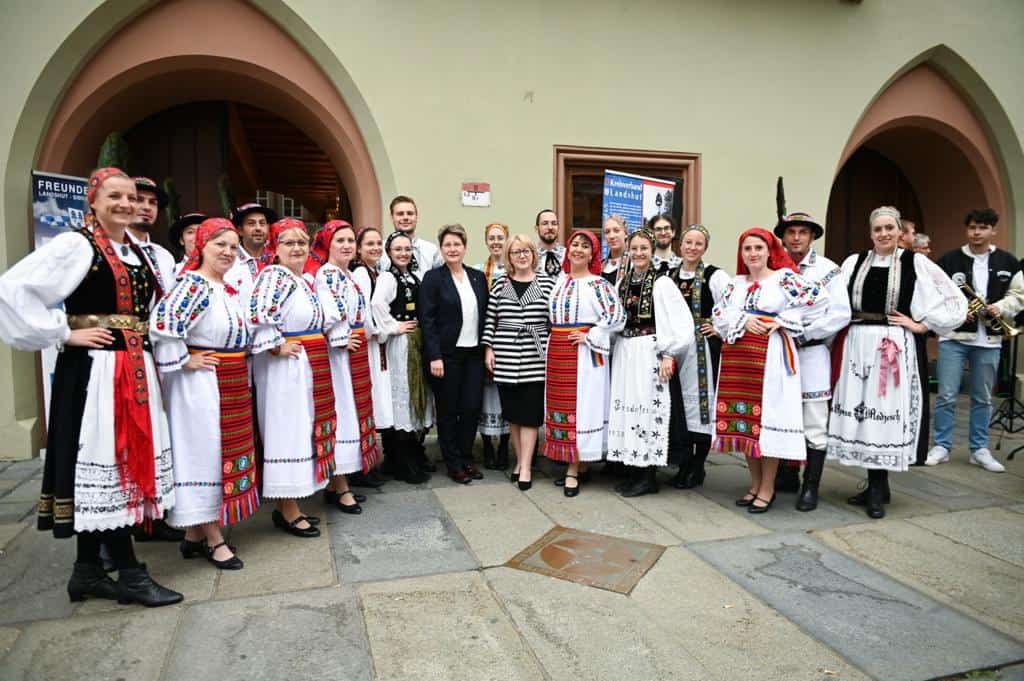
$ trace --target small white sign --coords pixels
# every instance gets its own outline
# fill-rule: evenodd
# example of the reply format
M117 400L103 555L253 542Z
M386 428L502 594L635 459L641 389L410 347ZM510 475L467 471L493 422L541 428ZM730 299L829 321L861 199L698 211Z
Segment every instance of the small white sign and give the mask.
M491 193L489 183L462 183L462 205L468 207L489 207L491 204Z

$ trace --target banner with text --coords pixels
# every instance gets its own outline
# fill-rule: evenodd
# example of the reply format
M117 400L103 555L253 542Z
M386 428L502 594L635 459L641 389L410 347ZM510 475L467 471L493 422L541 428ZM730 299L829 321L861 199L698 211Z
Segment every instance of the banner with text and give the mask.
M673 203L678 200L676 183L669 180L642 176L606 169L604 175L604 184L602 214L602 234L603 256L607 258L608 250L603 233L603 225L610 215L619 215L626 221L627 233L631 233L645 224L648 219L662 213L674 213Z

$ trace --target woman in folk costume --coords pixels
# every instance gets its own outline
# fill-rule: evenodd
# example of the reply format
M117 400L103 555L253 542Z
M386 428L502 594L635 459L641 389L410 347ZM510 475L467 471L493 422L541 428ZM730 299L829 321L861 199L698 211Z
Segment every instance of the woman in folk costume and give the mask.
M621 215L612 214L604 221L603 232L604 240L608 247L608 257L603 260L601 274L612 285L617 287L625 271L628 260L628 255L626 247L626 238L628 233L625 220Z
M268 244L275 260L258 274L250 299L249 320L252 330L253 374L257 397L257 413L263 445L262 497L275 500L274 525L283 531L302 537L319 537L318 518L303 514L296 500L308 497L326 486L334 470L336 416L327 343L323 333L324 313L311 279L303 276L311 242L302 220L285 218L271 225Z
M682 405L671 400L667 384L676 371L676 358L694 341L694 325L681 293L669 277L659 276L652 264L655 241L653 233L638 229L627 240L630 262L618 287L619 298L626 312L625 325L616 341L612 360L611 405L608 420L608 460L625 463L630 470L630 476L615 488L625 498L657 492L656 468L668 464L669 430L672 410L682 410Z
M159 301L150 320L150 335L154 343L154 355L162 378L173 447L176 503L168 518L172 525L187 529L180 547L183 558L205 557L219 569L240 570L244 565L223 539L219 526L230 526L252 515L259 505L254 456L254 429L246 356L250 339L245 317L245 308L238 291L223 282L236 259L239 236L232 222L222 218L211 218L202 222L197 230L194 249L174 287Z
M872 211L869 220L873 249L849 256L841 266L847 281L853 313L850 328L838 336L833 347L833 375L839 375L834 389L828 431L827 456L844 464L868 469L868 488L848 501L854 505L865 505L868 517L879 518L885 515L884 503L889 502L888 471L906 471L915 458L922 402L914 335L930 330L942 336L961 325L967 313L966 299L945 272L923 255L899 248L900 214L895 208L884 206Z
M493 374L490 370L485 378L479 428L483 447L484 468L492 470L506 470L508 466L510 431L510 423L503 418L500 398ZM485 240L489 255L484 263L477 265L477 269L482 270L487 278L488 290L506 274L508 266L505 260L505 248L509 233L508 225L500 223L491 223L485 227ZM493 435L499 437L499 448L495 451L492 439Z
M806 456L801 410L794 407L801 404L801 386L798 357L793 336L801 334L804 324L827 309L827 292L800 276L777 237L762 228L750 228L740 236L736 276L725 289L719 302L713 309L713 324L724 340L718 384L716 419L716 450L726 452L743 452L751 477L751 490L735 503L753 513L765 513L775 498L774 482L780 459L803 461Z
M545 433L544 454L548 459L569 463L563 490L566 497L578 496L581 465L601 459L606 437L610 382L608 364L612 335L624 326L625 311L613 286L601 276L600 244L596 236L585 230L577 230L571 237L560 275L551 294L549 306L549 318L552 328L547 350L545 401Z
M680 466L672 484L679 489L689 489L701 485L705 477L705 464L715 432L715 391L722 345L722 341L711 321L713 306L719 302L731 278L723 269L704 263L703 258L710 241L710 232L702 225L695 224L687 227L681 233L682 264L669 274L682 294L695 324L695 343L687 348L679 358L679 370L670 383L673 402L682 405L682 409L673 409L670 431L669 461Z
M389 269L380 273L372 301L373 316L379 338L385 340L393 409L393 429L386 432L390 438L391 470L397 479L413 485L429 481L430 476L419 448L420 436L433 424L433 399L425 378L422 363L422 333L417 322L417 301L421 282L410 266L413 255L412 239L405 233L396 231L388 237L385 248L390 264Z
M324 494L325 502L348 514L361 514L360 499L350 490L346 475L358 472L367 473L380 462L381 452L374 416L375 409L367 340L374 335L367 292L357 285L349 269L356 253L356 236L354 228L347 222L335 220L326 224L314 240L313 253L327 261L316 270L315 287L325 312L324 326L330 348L330 360L338 427L336 432L334 475Z
M393 427L393 409L385 341L375 333L367 334L367 349L373 385L373 404L376 427L379 432L379 440L383 441L384 433ZM368 306L373 298L379 276L378 264L383 255L383 240L381 231L375 227L365 227L358 230L356 238L356 257L351 266L352 276L362 291ZM360 471L349 477L356 485L377 488L384 484L385 479L380 476L378 471L375 467L367 473ZM368 308L367 313L371 328L375 328L372 308ZM386 444L381 453L387 455Z
M58 539L77 535L77 556L67 589L72 602L90 596L155 606L180 602L182 595L156 584L134 554L130 526L160 518L175 503L170 442L156 369L150 353L148 322L152 300L162 294L156 277L125 231L134 218L135 183L117 168L102 168L91 173L87 193L91 226L59 235L10 268L0 279L0 340L20 350L38 350L56 345L60 349L54 371L38 524L40 530L51 530ZM105 544L120 574L115 584L102 569L100 547Z

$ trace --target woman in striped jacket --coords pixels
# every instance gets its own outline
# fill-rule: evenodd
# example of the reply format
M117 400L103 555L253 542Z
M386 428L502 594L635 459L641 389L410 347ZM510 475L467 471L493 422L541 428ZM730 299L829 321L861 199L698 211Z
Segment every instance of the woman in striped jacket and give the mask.
M498 279L492 287L481 344L485 347L485 363L497 384L503 416L510 424L512 444L518 460L510 478L524 491L532 487L531 462L540 426L543 420L546 343L549 334L548 301L554 281L549 277L536 273L537 249L532 240L524 234L517 234L508 241L505 252L506 274Z

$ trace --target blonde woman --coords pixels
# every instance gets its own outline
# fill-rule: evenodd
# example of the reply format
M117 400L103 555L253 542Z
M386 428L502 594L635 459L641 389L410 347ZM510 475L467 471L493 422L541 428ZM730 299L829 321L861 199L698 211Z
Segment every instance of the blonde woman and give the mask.
M489 369L485 379L479 429L483 446L484 468L492 470L507 470L510 430L509 422L503 417L498 388L494 380L493 371ZM476 267L484 272L489 290L505 277L509 262L506 256L506 244L508 239L509 229L507 225L500 223L490 223L485 228L485 241L489 254L486 260ZM491 439L495 436L499 436L499 445L496 453Z

